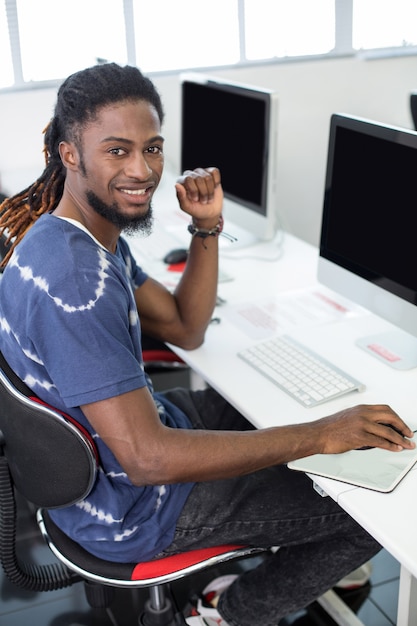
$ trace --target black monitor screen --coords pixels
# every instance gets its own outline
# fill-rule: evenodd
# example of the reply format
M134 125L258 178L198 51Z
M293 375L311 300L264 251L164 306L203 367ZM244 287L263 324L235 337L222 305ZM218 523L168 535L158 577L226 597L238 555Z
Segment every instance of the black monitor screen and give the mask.
M267 209L267 167L269 132L269 95L265 92L247 89L210 81L202 84L185 80L182 86L181 171L198 167L216 166L220 169L225 196L265 216Z
M417 213L417 135L408 131L341 117L333 116L330 135L320 254L326 258L412 303L416 303L417 289L417 239L414 225Z

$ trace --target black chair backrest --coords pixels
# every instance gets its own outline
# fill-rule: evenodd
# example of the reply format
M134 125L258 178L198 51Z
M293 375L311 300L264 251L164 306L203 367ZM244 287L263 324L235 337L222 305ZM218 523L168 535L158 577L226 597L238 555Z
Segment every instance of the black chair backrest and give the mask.
M21 380L22 387L19 391L6 374L3 359L3 366L0 370L0 445L6 458L13 481L18 491L28 500L39 507L54 508L68 506L84 498L90 491L96 479L97 467L94 446L87 436L57 411L29 398L23 393L25 386Z

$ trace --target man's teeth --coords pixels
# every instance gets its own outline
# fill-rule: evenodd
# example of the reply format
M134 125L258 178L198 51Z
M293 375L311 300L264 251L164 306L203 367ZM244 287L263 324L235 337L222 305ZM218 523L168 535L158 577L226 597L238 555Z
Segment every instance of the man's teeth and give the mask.
M124 193L126 193L132 195L143 195L145 194L147 190L145 189L132 190L126 189L124 189L120 190Z

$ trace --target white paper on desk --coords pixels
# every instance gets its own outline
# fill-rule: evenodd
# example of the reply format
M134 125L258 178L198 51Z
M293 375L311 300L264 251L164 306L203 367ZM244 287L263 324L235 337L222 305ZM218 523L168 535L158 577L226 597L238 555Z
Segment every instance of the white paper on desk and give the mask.
M265 339L275 334L288 331L296 327L305 327L314 326L339 320L358 315L362 309L333 294L328 294L325 289L317 288L306 289L278 295L257 303L247 302L229 306L222 311L223 315L231 320L233 324L252 338L257 339Z

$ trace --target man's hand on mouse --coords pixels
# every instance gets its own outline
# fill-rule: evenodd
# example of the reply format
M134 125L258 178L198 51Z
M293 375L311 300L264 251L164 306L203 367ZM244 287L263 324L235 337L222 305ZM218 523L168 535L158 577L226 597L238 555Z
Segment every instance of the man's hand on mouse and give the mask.
M365 447L378 447L393 451L398 451L415 448L414 433L400 417L388 405L359 405L320 419L314 422L320 430L319 437L322 442L319 446L321 453L339 453L354 449L360 449Z
M178 200L181 208L184 212L190 215L199 227L204 228L210 228L216 224L222 212L223 202L223 193L220 172L216 167L209 167L207 168L198 168L194 170L186 170L178 180L175 186Z

